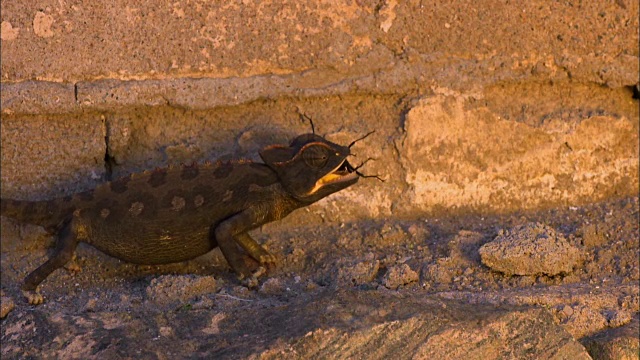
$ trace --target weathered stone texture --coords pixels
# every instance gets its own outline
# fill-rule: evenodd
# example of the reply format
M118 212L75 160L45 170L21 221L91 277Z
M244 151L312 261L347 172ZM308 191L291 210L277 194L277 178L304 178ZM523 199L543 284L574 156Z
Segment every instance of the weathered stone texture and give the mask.
M0 127L2 138L1 176L3 197L9 195L32 200L50 198L84 190L104 180L104 153L106 131L104 121L98 114L89 117L53 115L15 116L3 115Z
M347 135L378 129L378 133L358 153L379 159L366 168L387 178L387 187L364 184L364 191L339 194L355 206L348 213L371 216L418 211L485 209L496 211L582 203L635 192L638 185L637 158L638 109L630 88L638 82L638 2L630 1L571 3L537 1L521 3L457 1L433 4L415 1L374 3L343 1L194 3L178 1L166 6L152 1L128 2L62 2L47 0L35 6L21 1L2 2L2 114L24 123L26 128L39 126L30 115L71 114L85 122L104 121L107 135L102 151L106 170L115 176L175 161L189 161L220 156L253 156L258 146L249 144L242 134L260 129L260 139L285 141L293 135L293 121L303 111L325 126L323 132L351 142ZM7 158L4 154L2 162L10 167L27 161L47 173L74 172L78 169L40 157ZM1 140L26 148L38 143L36 133L9 139L7 132ZM71 188L68 177L50 177L54 182L28 185L30 190L61 185ZM22 182L25 176L13 172L3 177L3 183ZM97 166L83 154L76 154L84 169ZM21 184L3 188L3 196L12 195Z
M507 3L495 0L479 2L466 0L438 3L388 1L384 3L347 1L331 2L308 1L300 2L258 1L198 3L179 1L166 5L151 1L80 2L46 0L36 5L18 1L2 2L3 41L2 56L2 80L19 81L34 79L60 81L96 80L101 78L134 79L189 77L245 77L263 74L292 74L316 68L334 69L341 74L362 75L389 68L406 57L410 62L424 57L444 74L455 71L457 78L482 74L493 78L495 72L528 75L531 71L546 76L568 72L572 78L618 86L635 84L637 80L638 3L634 1L572 3L537 1L522 3ZM455 67L462 58L477 66Z
M508 230L501 230L496 238L479 249L479 253L483 264L494 270L502 272L508 275L526 275L524 276L547 275L552 276L570 273L579 263L584 254L576 245L569 242L564 236L548 226L538 223L531 223Z
M405 124L406 136L402 144L401 162L406 170L405 180L410 186L411 205L429 210L439 205L448 208L531 209L552 204L570 204L585 198L600 199L638 187L638 152L638 120L613 115L593 116L568 122L560 113L543 115L542 123L536 125L505 119L485 108L466 110L464 99L459 95L430 97L421 101L409 111Z

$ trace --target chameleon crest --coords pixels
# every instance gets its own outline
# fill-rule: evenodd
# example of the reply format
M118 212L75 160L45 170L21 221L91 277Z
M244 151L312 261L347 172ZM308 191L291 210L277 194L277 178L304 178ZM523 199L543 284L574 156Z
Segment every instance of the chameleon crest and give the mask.
M314 202L330 194L352 185L358 181L358 175L346 159L350 154L350 148L330 142L316 134L305 134L294 139L289 146L274 145L263 149L260 153L262 160L275 172L286 191L298 200L306 202Z
M78 242L84 242L111 256L131 263L151 265L173 263L192 259L219 247L230 266L248 287L256 286L258 278L275 265L275 257L248 235L248 231L267 223L281 219L296 209L310 204L356 183L363 175L347 161L351 146L341 146L313 133L298 136L288 145L273 145L260 150L264 164L245 161L196 164L163 168L130 175L71 196L44 201L27 201L0 199L1 215L42 226L57 237L53 255L42 265L29 274L22 285L22 290L30 303L39 305L43 300L37 287L54 271L72 261Z

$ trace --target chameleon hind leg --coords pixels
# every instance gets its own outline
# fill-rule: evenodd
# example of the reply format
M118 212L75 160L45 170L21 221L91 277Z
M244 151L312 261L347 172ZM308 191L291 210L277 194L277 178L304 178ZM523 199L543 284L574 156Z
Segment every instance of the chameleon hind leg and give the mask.
M53 255L42 265L32 272L26 277L22 286L22 290L24 295L30 304L35 305L41 304L44 300L38 289L39 284L43 281L55 270L64 266L73 259L78 242L77 219L74 214L74 217L63 225L57 234L55 247Z

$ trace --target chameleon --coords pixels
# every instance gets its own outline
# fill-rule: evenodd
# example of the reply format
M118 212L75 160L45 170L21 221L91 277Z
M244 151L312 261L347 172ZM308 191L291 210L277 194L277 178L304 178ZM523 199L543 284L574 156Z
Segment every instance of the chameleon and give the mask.
M249 235L248 231L267 223L282 219L294 210L306 206L356 183L360 177L371 177L357 171L363 164L354 168L347 160L352 145L369 136L372 132L346 146L341 146L315 134L315 131L295 137L288 145L270 145L258 151L263 163L244 160L172 166L132 174L99 185L93 189L50 200L30 201L0 199L1 215L23 222L39 225L56 238L54 250L46 262L28 274L21 285L21 289L29 304L37 305L45 301L38 287L52 272L68 264L73 266L78 242L84 242L113 257L133 264L154 265L181 262L195 258L219 247L228 264L246 286L256 287L259 277L275 266L276 258Z

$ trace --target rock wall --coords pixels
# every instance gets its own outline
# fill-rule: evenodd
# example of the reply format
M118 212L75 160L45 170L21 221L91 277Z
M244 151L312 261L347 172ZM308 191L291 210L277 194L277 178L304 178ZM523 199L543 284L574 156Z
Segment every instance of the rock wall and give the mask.
M175 162L238 157L253 158L260 147L310 130L298 117L301 112L313 118L320 133L345 143L374 128L377 134L357 146L357 159L376 158L364 168L369 173L380 174L387 182L366 181L318 205L325 216L343 219L451 211L507 211L590 202L638 192L638 2L626 0L584 3L535 1L523 4L489 0L480 2L459 0L445 3L418 1L355 2L345 1L195 3L179 1L165 5L153 1L127 2L40 1L37 6L19 1L2 3L2 197L40 199L73 192L126 173ZM336 214L336 201L344 211Z

